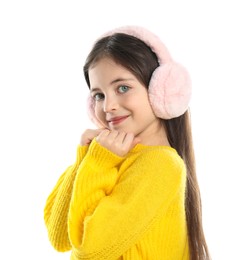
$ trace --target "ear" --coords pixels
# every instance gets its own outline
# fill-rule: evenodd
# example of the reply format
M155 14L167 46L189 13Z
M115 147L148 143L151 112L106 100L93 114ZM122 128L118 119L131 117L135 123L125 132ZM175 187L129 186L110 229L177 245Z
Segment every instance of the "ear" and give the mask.
M104 127L102 123L98 120L95 114L95 106L93 98L92 98L90 94L87 98L87 112L88 116L93 123L99 128L100 128Z
M157 117L165 119L169 119L177 117L183 114L188 108L189 103L191 96L191 82L190 77L186 69L181 65L173 61L162 65L157 68L153 73L150 81L149 88L149 96L150 102L154 112Z

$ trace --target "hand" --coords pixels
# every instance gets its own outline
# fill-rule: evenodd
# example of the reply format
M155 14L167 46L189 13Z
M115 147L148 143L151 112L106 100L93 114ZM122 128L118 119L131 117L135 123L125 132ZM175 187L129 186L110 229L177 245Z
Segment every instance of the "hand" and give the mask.
M96 137L103 131L106 129L87 129L82 135L81 137L80 144L82 146L86 145L90 145L91 141Z
M101 145L117 155L122 157L126 155L136 144L140 142L140 138L134 137L134 134L115 131L116 130L111 131L107 129L103 129L105 130L101 131L96 138L97 142Z

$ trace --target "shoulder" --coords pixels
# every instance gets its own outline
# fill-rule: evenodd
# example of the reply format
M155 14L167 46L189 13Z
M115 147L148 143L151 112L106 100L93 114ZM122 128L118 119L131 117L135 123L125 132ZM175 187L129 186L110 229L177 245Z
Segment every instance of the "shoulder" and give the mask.
M135 149L132 151L130 153L124 161L119 169L119 174L120 176L118 184L120 185L126 185L130 187L135 187L132 189L143 189L149 192L152 188L155 190L150 192L151 193L159 194L160 195L166 192L171 191L176 194L176 191L180 189L184 190L186 181L186 168L184 163L182 159L178 154L175 149L169 147L161 146L159 147L147 147L143 149Z
M150 146L145 149L141 150L136 158L136 161L140 161L144 163L146 165L150 165L155 167L156 168L175 168L179 169L185 167L184 163L183 159L182 159L174 148L167 146Z
M135 171L137 175L138 174L147 178L157 178L155 179L164 178L169 178L167 177L182 179L186 176L186 168L183 160L178 154L176 150L170 147L166 146L145 146L147 147L142 147L132 150L127 159L128 163L126 163L128 167Z

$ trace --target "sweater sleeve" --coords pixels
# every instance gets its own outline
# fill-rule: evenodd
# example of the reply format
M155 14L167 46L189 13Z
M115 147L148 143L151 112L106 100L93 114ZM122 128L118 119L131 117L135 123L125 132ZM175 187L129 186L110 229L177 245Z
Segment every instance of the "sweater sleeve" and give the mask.
M77 175L75 180L72 198L71 201L68 222L70 240L74 247L80 247L82 242L84 221L86 217L92 215L102 198L110 194L118 178L118 169L117 167L124 158L120 157L116 155L97 143L95 138L90 145L87 154L78 169Z
M48 197L45 204L44 213L44 219L48 233L49 238L51 243L55 249L62 252L67 251L71 249L71 245L69 240L67 228L67 219L71 197L73 185L77 170L87 151L88 147L79 145L77 148L77 155L76 162L72 166L68 167L64 173L60 177L52 191Z
M93 168L95 158L88 153L88 161L84 160L80 167L77 177L69 217L70 233L74 247L73 252L76 259L101 259L113 260L117 259L140 239L163 214L167 213L168 208L176 196L180 196L180 191L185 185L185 167L183 162L179 156L172 151L152 150L140 155L134 162L130 162L127 166L121 167L119 173L114 167L117 163L117 158L107 157L106 155L107 160L101 161ZM84 172L85 163L92 163L90 172ZM120 176L117 182L117 175ZM100 152L102 157L103 151Z

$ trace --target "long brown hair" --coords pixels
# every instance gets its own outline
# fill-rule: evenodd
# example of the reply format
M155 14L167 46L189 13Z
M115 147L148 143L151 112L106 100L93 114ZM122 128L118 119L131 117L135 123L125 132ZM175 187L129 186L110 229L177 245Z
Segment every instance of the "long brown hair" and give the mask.
M161 120L165 128L170 145L175 148L184 161L187 169L187 179L185 203L186 213L186 218L188 230L189 241L190 259L193 260L203 260L211 259L209 253L204 234L202 224L202 208L199 187L196 175L195 162L192 138L190 115L189 110L179 117L168 120ZM88 72L90 67L94 65L97 61L104 57L109 57L119 64L131 71L138 79L142 83L148 88L149 81L154 70L159 66L158 61L156 56L146 44L137 38L126 34L116 33L116 34L102 38L96 42L92 50L88 56L84 68L84 75L89 88L90 86L89 74Z

